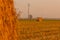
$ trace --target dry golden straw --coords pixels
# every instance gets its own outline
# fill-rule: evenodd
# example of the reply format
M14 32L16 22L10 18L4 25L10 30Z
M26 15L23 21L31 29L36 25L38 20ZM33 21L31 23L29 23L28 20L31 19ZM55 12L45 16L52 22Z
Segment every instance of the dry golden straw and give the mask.
M16 25L16 18L14 10L14 7L13 0L0 0L0 40L17 40Z

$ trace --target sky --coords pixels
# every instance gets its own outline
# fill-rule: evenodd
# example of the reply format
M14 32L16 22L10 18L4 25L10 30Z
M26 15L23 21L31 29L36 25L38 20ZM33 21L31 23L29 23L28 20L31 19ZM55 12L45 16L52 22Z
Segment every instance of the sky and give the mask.
M29 7L30 11L29 9L30 14L34 17L33 18L39 17L48 18L60 18L60 0L14 0L14 4L17 11L17 13L20 9L21 13L21 18L27 18L28 16L28 3L30 3L30 9Z

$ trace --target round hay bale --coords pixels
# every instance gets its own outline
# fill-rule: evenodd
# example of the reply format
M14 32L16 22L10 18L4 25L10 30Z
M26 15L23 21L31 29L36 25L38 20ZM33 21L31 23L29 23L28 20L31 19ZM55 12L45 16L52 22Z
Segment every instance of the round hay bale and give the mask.
M44 20L43 19L42 17L38 17L37 20L38 21L40 22Z

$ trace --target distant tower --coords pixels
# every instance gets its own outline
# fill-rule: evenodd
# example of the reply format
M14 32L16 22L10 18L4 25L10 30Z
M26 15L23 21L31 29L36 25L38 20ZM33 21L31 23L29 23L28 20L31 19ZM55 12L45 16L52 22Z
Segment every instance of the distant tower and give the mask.
M16 30L16 16L14 8L14 4L13 0L0 0L0 40L17 40L17 36L16 32L15 28Z
M29 20L29 16L30 12L29 13L30 9L30 3L28 3L28 18Z

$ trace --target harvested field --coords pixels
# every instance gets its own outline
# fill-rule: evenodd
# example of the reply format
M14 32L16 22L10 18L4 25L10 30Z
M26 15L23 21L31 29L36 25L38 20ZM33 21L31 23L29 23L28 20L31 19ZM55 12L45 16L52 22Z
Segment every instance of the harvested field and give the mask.
M60 21L58 20L54 20L56 21L52 20L46 20L48 21L45 20L41 22L35 21L31 21L27 20L23 21L25 20L19 20L17 24L18 24L17 28L17 32L19 36L18 39L19 40L60 40Z

